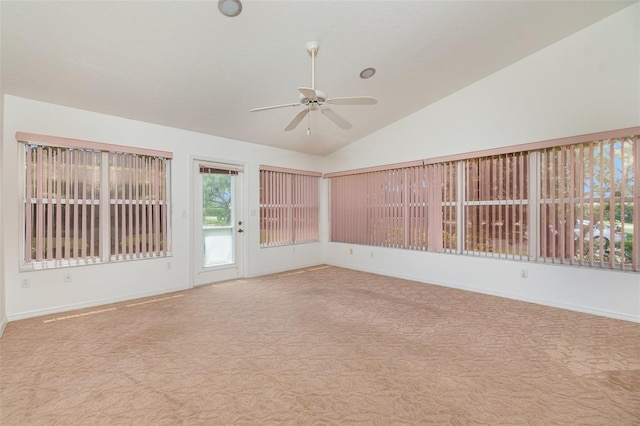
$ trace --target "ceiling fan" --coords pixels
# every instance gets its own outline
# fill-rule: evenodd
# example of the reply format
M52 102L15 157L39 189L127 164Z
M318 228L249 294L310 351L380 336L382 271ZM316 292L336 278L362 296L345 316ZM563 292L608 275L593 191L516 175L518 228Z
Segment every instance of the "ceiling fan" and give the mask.
M299 106L306 107L296 115L284 129L286 131L290 131L296 128L299 123L312 111L320 109L324 116L331 120L338 126L343 129L350 129L353 125L334 111L330 109L330 105L372 105L377 103L377 99L369 96L355 97L340 97L328 98L325 92L315 89L315 60L319 47L318 42L313 41L306 44L306 49L311 56L312 65L311 74L311 88L303 87L298 87L299 95L299 101L295 103L284 104L251 109L250 112L260 111L279 108ZM306 134L310 134L309 127Z

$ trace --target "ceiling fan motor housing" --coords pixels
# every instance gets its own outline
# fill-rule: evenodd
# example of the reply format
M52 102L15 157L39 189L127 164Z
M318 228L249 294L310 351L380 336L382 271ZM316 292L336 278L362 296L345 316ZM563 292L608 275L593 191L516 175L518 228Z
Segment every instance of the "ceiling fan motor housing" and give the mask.
M307 97L306 98L303 94L299 94L299 102L304 105L317 104L322 104L326 102L327 97L325 92L318 90L316 90L316 99L311 99Z

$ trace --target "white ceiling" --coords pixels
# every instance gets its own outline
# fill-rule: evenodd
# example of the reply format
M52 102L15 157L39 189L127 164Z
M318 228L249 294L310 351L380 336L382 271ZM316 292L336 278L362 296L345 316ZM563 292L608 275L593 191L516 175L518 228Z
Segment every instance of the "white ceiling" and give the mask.
M243 14L232 19L219 14L216 1L101 1L5 1L0 2L3 93L219 136L321 155L326 155L527 56L631 4L636 1L258 1L243 1ZM311 85L311 60L304 46L310 41L318 41L320 46L316 63L316 87L332 97L373 95L380 102L372 106L335 106L331 108L354 124L351 130L342 130L316 110L292 132L282 131L302 106L249 113L252 108L298 101L297 87ZM378 73L368 81L359 78L360 70L374 66ZM310 123L311 135L305 133Z

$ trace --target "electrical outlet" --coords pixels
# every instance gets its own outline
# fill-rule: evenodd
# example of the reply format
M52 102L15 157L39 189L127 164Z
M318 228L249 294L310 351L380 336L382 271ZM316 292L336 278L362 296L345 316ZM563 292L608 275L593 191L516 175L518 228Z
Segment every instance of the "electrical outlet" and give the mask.
M353 255L353 250L351 247L349 250L349 254L352 255Z
M172 270L172 264L171 262L167 262L166 267L167 270Z
M521 278L528 278L528 270L526 269L522 269L521 272Z
M30 286L30 279L28 278L23 278L21 282L21 287L24 288L29 288Z
M63 273L63 282L66 283L70 283L72 280L72 276L70 272L67 272Z

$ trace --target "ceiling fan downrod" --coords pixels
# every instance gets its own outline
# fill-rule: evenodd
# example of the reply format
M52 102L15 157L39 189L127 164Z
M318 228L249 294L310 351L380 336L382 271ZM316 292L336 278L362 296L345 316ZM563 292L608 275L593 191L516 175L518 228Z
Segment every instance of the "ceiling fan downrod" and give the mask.
M306 44L306 48L309 53L311 56L312 67L311 71L312 77L312 89L315 90L315 57L319 49L319 45L317 41L311 41Z

